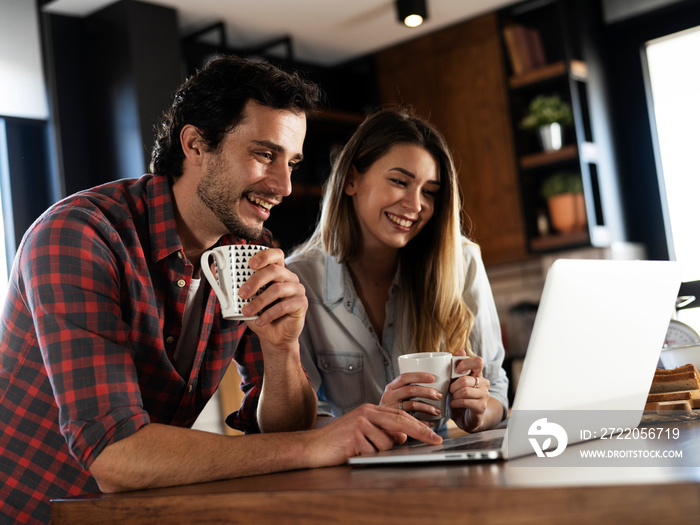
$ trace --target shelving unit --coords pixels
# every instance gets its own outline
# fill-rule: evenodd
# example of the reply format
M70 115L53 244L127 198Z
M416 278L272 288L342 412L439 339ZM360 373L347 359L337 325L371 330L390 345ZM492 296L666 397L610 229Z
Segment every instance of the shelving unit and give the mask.
M511 6L499 12L504 52L509 70L508 88L515 147L528 250L535 253L555 251L585 246L608 246L613 240L624 240L619 200L616 190L616 175L610 152L611 144L604 144L604 156L600 156L602 140L595 136L594 130L605 130L609 125L603 112L591 112L591 99L600 100L603 87L599 81L591 82L591 65L587 58L592 56L595 68L595 49L580 35L587 34L585 0L531 0ZM561 171L573 172L580 175L583 188L587 223L582 231L559 233L551 225L547 203L539 192L546 177ZM544 152L535 132L521 129L520 123L530 102L539 95L557 95L572 106L574 125L564 129L563 146L559 150ZM523 36L516 44L505 37L505 28L518 27L520 31L534 33L546 61L535 64L532 37L529 43ZM518 74L514 73L518 52L525 56L518 67ZM533 65L523 71L522 63Z

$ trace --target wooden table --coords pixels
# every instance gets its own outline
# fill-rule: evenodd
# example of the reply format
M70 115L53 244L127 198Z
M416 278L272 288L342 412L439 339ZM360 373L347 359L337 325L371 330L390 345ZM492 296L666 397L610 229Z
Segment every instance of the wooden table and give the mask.
M365 524L490 523L574 524L609 523L698 524L700 520L700 421L672 423L681 430L681 438L672 445L683 452L685 467L573 467L518 467L519 460L465 464L384 467L336 467L278 473L209 483L115 494L98 494L51 501L52 520L55 525L125 522L131 524L194 523L351 523ZM600 440L571 446L600 447Z

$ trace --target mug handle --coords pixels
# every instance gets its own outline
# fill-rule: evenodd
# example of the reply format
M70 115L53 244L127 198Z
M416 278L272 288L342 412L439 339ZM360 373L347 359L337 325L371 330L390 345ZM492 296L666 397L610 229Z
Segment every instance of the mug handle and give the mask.
M461 373L456 372L456 367L458 362L464 359L466 359L471 356L452 356L452 360L451 377L453 378L470 375L472 371L470 368L467 372Z
M200 260L201 269L212 287L220 302L223 310L225 310L229 308L228 300L211 270L209 259L210 255L214 255L215 263L221 267L225 267L225 258L222 262L221 258L222 256L219 251L209 250L203 253Z

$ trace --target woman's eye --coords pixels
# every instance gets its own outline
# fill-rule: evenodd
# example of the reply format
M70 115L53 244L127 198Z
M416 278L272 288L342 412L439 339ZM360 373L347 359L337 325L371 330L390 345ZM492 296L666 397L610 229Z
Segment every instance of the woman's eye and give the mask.
M398 179L391 179L392 182L398 185L402 186L406 186L406 185L405 181Z

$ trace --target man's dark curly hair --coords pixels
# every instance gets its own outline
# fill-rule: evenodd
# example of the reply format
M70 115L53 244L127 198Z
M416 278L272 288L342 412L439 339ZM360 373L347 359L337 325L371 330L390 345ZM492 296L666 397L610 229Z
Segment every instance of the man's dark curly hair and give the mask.
M241 122L246 104L250 100L275 109L283 109L308 114L317 108L321 100L321 92L318 86L304 79L297 73L288 73L268 63L246 59L235 56L225 56L213 60L185 81L176 92L172 106L167 110L158 126L155 142L152 152L150 169L152 173L167 175L173 182L182 175L184 155L180 142L180 132L185 125L190 124L198 129L209 151L215 151L227 133L232 130Z

